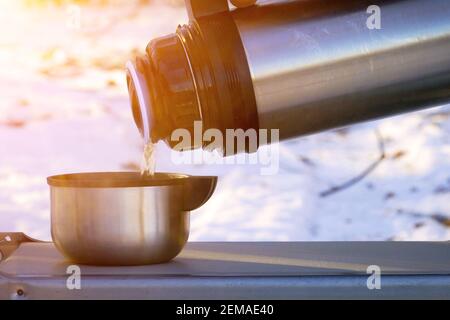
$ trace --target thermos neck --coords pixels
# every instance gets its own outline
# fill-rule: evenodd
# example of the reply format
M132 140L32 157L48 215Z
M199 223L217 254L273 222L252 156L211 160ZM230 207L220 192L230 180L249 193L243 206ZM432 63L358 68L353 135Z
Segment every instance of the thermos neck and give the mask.
M136 124L145 140L155 142L168 139L175 129L184 128L191 131L194 121L200 120L200 106L190 64L180 39L175 33L152 41L148 44L145 55L137 57L134 64L129 64L127 77L133 115Z
M164 140L172 147L179 142L171 139L172 133L179 128L188 130L192 138L191 144L186 149L204 147L194 140L194 121L201 121L203 131L210 129L219 129L225 137L226 129L258 129L258 121L254 91L246 57L236 26L228 12L210 17L206 17L179 27L175 34L153 40L148 44L145 56L137 58L135 63L128 66L128 84L133 114L136 124L146 140L154 142ZM138 91L148 92L148 97L139 97L146 94Z

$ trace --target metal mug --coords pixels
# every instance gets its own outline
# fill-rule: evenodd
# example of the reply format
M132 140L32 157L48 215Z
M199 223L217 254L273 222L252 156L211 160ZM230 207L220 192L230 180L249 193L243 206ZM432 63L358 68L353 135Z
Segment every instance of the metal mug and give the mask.
M190 176L181 174L157 173L152 177L142 177L138 172L117 172L115 173L87 173L52 176L47 179L51 190L51 230L53 241L60 252L75 263L97 265L133 265L161 263L171 260L181 251L187 241L189 233L189 212L200 207L211 197L217 182L217 177Z

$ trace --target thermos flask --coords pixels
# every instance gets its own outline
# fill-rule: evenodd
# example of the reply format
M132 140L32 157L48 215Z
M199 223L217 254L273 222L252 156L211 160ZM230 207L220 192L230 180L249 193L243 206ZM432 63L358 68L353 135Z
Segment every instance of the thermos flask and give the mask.
M279 138L282 140L420 109L441 105L450 102L450 0L395 0L377 1L347 0L258 1L256 5L240 9L230 9L227 0L186 0L190 23L178 27L175 33L151 41L146 48L146 54L127 64L127 80L134 119L145 140L154 142L165 140L172 148L171 133L179 127L193 132L195 120L201 123L203 130L214 128L224 133L228 129L279 129ZM371 19L378 19L378 25L371 24ZM203 147L192 142L191 148Z

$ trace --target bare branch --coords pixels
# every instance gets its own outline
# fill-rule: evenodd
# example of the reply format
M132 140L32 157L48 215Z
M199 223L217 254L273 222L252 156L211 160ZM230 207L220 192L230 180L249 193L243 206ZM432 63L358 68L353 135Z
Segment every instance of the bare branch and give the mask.
M375 129L375 134L378 142L379 154L380 154L377 160L361 173L355 177L340 185L334 186L327 190L320 192L320 197L327 197L336 193L344 190L358 183L366 177L377 168L380 163L384 160L386 156L385 151L385 147L383 138L378 129Z

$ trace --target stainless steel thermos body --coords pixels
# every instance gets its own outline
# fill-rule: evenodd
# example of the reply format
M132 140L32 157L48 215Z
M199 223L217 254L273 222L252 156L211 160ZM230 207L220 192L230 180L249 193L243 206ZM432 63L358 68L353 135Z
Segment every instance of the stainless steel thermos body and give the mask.
M227 1L186 1L191 23L178 29L176 34L149 42L146 56L138 58L136 63L129 65L129 88L136 122L144 136L151 140L168 139L171 130L181 127L192 131L192 121L201 121L204 129L279 129L280 138L285 139L424 108L440 105L450 101L450 0L404 0L378 1L375 7L371 1L323 1L259 1L257 5L242 9L229 10Z
M261 8L255 7L246 14L237 12L233 14L245 51L252 78L260 128L279 128L281 138L288 138L363 121L449 102L450 94L450 0L409 0L404 1L383 1L380 6L380 29L369 28L373 12L368 10L369 4L353 6L340 1L319 1L314 4L301 4L270 5Z

